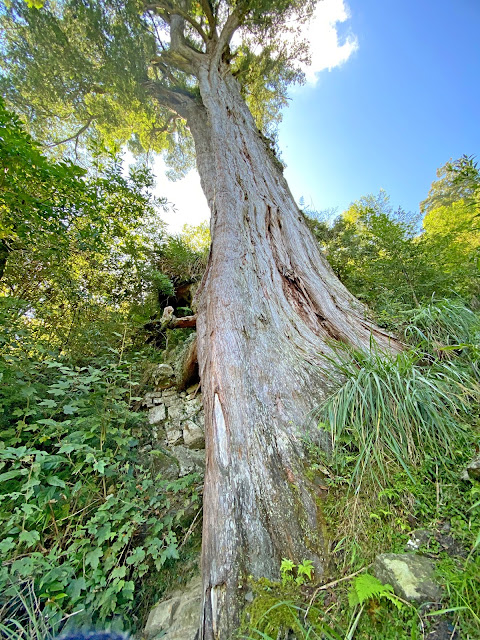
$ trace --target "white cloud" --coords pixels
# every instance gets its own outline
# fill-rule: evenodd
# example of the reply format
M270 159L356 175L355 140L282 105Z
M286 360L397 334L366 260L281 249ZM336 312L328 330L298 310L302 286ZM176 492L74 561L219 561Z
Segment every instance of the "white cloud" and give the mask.
M310 42L311 64L304 67L307 82L311 85L317 84L319 73L324 70L329 70L344 63L358 48L357 38L351 33L340 43L336 24L345 22L350 16L348 5L342 0L320 0L317 5L312 19L303 30L303 35Z

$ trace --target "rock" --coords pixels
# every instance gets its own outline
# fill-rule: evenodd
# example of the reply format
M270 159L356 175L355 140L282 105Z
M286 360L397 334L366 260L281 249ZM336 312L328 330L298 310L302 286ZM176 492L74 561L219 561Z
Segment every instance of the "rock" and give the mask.
M468 473L468 478L472 480L480 480L480 456L477 457L477 458L470 462L466 469L467 475Z
M197 351L196 347L197 343L196 336L196 332L193 332L179 347L178 353L176 355L174 365L177 388L182 390L189 386L190 386L192 380L198 377Z
M159 423L166 419L166 409L164 404L160 404L149 410L148 414L148 418L149 424L154 425Z
M442 550L444 550L449 556L453 557L457 556L461 557L466 558L468 554L467 550L452 536L447 534L437 533L435 538Z
M144 630L144 634L147 638L151 638L160 632L169 628L173 621L174 614L177 609L180 602L180 598L172 598L168 600L160 603L151 610Z
M202 410L195 416L195 420L197 423L201 428L204 433L205 431L205 416L203 410Z
M413 553L396 554L389 553L376 556L373 568L373 573L384 584L391 584L397 596L414 603L439 602L441 598L441 590L434 580L434 573L435 565L429 558Z
M180 469L179 472L179 477L182 477L190 473L197 472L203 474L205 469L205 450L199 451L188 449L187 447L179 445L173 448L172 453L178 461Z
M200 399L196 398L191 400L186 401L184 405L184 411L187 417L193 417L201 411L202 407L202 403Z
M176 389L170 388L162 391L162 398L165 398L175 396L177 395L177 393Z
M151 464L156 475L160 474L165 480L172 480L178 478L180 469L179 464L175 457L172 456L159 449L154 449L148 452L149 454Z
M161 423L156 425L152 425L152 442L156 448L161 447L165 443L166 437L166 432L164 427Z
M205 447L205 440L203 431L200 426L190 420L188 420L183 423L183 439L186 446L191 449L199 449Z
M453 557L457 556L464 557L468 555L464 547L452 536L447 533L442 533L442 531L433 531L424 529L412 532L410 539L407 543L405 549L407 551L416 551L420 549L420 547L428 547L433 540L437 542L441 548L443 550L449 555ZM450 530L445 528L446 525L442 525L442 530Z
M183 414L183 403L181 402L175 402L177 403L171 405L168 409L168 416L169 420L175 421L179 421L182 418Z
M169 599L157 604L150 613L143 633L147 638L152 639L157 636L163 640L194 640L198 630L200 618L200 611L202 596L202 587L200 577L194 577L183 590L174 592Z
M195 383L186 389L186 393L190 395L191 394L195 394L198 392L200 385L200 383Z
M424 529L422 530L417 530L411 533L411 536L406 545L405 548L406 551L417 551L421 546L426 547L433 536L433 533L428 530Z
M155 367L152 373L153 382L156 388L166 388L174 385L174 370L170 365L166 364L160 364Z
M426 640L459 640L459 634L454 625L448 620L442 620L434 623L434 628L430 631L426 637Z
M182 430L174 428L167 424L166 432L166 436L167 442L169 446L174 446L179 444L183 442L183 435Z

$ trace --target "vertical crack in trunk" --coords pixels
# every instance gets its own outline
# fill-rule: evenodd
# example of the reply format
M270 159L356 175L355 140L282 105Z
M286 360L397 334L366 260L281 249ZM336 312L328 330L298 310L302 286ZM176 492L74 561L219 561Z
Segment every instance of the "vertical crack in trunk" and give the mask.
M335 374L327 375L320 354L331 352L330 339L341 339L368 348L372 331L382 348L391 348L389 337L365 319L363 306L339 283L307 228L278 167L270 157L232 77L206 69L198 76L203 105L189 120L197 151L197 164L211 212L212 247L207 271L197 294L198 358L205 404L207 463L205 482L202 563L205 595L200 636L206 640L230 638L239 623L248 576L278 579L281 558L287 556L297 563L310 558L319 578L327 563L325 535L318 496L312 482L306 478L303 439L306 435L326 444L316 428L305 429L307 418L331 388Z

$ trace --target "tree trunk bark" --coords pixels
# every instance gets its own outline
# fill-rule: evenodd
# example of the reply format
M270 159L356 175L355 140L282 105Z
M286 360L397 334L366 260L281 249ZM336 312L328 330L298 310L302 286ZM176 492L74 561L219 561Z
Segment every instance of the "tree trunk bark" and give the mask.
M372 334L382 349L394 349L389 336L366 320L364 308L337 279L311 235L285 181L279 163L265 145L232 75L205 68L198 76L203 107L196 108L187 119L196 143L198 173L211 210L212 247L207 270L197 296L198 360L205 406L207 459L205 483L202 561L204 600L200 634L205 640L230 638L237 627L245 601L247 577L278 579L282 556L299 563L308 558L314 563L317 578L322 575L328 561L325 529L321 511L321 501L312 482L307 479L303 444L305 437L322 440L320 432L308 422L312 412L326 396L335 381L335 374L325 375L322 354L332 354L330 342L337 339L368 349Z

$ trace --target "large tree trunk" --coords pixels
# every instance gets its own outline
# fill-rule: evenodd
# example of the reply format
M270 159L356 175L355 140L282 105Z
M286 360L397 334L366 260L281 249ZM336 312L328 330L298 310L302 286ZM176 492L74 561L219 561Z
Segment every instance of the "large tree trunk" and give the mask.
M206 69L199 79L203 107L197 108L188 121L196 143L198 169L211 210L212 247L208 267L198 295L198 357L205 405L207 462L205 484L202 565L204 584L204 602L200 637L228 639L237 627L243 606L247 576L277 579L282 556L296 561L312 560L319 578L327 565L326 542L320 499L306 475L302 438L320 438L317 428L307 430L309 417L331 388L335 374L325 375L322 354L331 352L331 340L342 340L367 349L372 335L382 348L390 349L390 338L366 319L364 307L342 286L321 254L289 190L278 162L266 147L239 92L238 86L231 74Z

